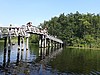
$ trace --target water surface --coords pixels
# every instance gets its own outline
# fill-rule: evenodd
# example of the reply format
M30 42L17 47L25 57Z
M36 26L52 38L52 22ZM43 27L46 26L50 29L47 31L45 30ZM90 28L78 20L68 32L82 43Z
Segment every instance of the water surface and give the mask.
M0 75L8 74L9 75L15 74L20 75L51 75L87 75L96 75L100 74L100 50L79 49L63 48L40 48L36 45L32 44L29 44L29 50L26 50L25 44L24 46L24 50L18 50L18 46L17 43L14 45L10 47L10 51L8 47L7 46L6 53L5 53L3 44L1 41L0 43Z

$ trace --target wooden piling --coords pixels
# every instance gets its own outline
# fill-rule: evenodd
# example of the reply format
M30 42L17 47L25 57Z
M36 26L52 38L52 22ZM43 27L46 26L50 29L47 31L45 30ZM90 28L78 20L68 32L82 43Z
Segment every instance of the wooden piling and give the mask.
M10 58L11 48L11 36L9 34L8 41L8 59L7 64L8 66L10 62Z
M26 37L26 50L28 50L29 39L30 38Z
M18 35L18 50L20 50L20 35Z
M3 64L4 68L6 64L6 57L7 47L6 49L7 45L7 37L4 37L4 55Z

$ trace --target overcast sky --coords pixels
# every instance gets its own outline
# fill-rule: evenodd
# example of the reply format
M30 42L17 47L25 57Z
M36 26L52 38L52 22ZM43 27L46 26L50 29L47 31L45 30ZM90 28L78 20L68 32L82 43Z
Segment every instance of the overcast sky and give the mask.
M73 12L71 13L76 13L74 12L79 11L81 13L88 13L86 12L93 13L100 13L100 0L0 0L0 26L9 26L9 24L12 24L16 26L20 26L24 24L24 25L28 22L30 21L34 24L32 25L38 26L39 24L44 22L44 20L48 20L47 21L52 17L60 15L62 13L63 13L67 14Z

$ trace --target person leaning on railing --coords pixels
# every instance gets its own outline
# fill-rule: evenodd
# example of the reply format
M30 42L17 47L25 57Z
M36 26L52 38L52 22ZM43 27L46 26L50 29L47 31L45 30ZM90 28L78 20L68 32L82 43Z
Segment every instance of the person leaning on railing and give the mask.
M32 23L33 22L28 22L27 25L27 30L30 31L31 31Z

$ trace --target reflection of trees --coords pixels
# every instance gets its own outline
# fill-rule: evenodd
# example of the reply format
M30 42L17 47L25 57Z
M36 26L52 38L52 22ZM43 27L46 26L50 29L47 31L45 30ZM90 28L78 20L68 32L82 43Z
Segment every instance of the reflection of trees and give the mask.
M0 42L0 51L2 51L4 47L4 42Z
M85 74L86 73L90 73L92 71L100 71L100 64L99 66L100 62L100 58L99 60L100 56L100 55L99 51L91 50L81 50L75 49L77 50L73 49L65 49L67 50L63 50L62 54L58 55L54 60L49 62L49 63L52 67L53 69L57 69L62 72L67 72L65 71L70 72L77 73L81 73Z
M34 55L38 56L38 50L39 52L38 45L34 45L33 43L29 45L30 50L30 54L32 55L36 54Z

